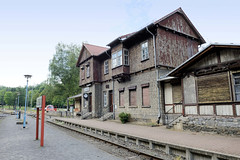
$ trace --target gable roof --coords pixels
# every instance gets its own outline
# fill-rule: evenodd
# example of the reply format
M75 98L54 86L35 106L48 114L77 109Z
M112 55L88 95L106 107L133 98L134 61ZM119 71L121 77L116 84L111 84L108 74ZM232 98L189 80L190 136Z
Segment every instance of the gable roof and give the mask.
M81 56L83 52L84 48L86 48L90 54L92 58L92 56L97 56L110 49L108 48L99 46L90 44L83 43L78 59L76 66L79 67L80 59Z
M108 48L95 45L89 44L84 44L82 45L86 47L86 48L92 56L97 56L101 54L103 52L107 50L108 50Z
M176 68L170 72L164 77L163 78L169 77L176 76L176 74L181 72L183 70L196 62L201 58L207 54L210 53L209 51L215 48L239 48L240 50L240 44L218 44L214 43L216 44L210 44L202 50L197 53L180 65Z
M115 39L108 44L107 45L107 46L111 46L116 43L117 43L126 39L132 35L136 33L137 32L131 32L133 33L126 34L119 37Z
M170 13L165 16L154 22L155 25L158 24L171 16L177 13L181 14L185 20L186 20L189 25L197 35L201 42L202 43L206 43L204 39L195 27L187 16L184 12L180 6L179 8Z
M127 41L128 39L133 37L136 36L136 35L141 33L145 30L147 30L147 28L152 27L157 27L157 25L162 26L159 23L165 20L173 15L177 13L181 14L186 21L195 33L201 44L206 43L204 39L192 23L184 12L181 7L177 9L163 17L156 21L152 23L151 23L145 27L135 32L130 33L119 37L114 40L108 44L106 45L109 46L113 46L111 45L119 43L123 41ZM163 25L162 27L164 27Z

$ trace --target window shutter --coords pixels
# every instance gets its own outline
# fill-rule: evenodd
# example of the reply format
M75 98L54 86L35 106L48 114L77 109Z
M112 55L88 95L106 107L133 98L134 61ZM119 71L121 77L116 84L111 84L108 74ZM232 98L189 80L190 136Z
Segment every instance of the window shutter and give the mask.
M198 96L199 102L226 102L231 101L230 91L229 84L228 75L225 71L225 73L222 73L209 75L198 77L197 81L198 89Z
M119 93L119 106L124 106L124 97L123 99L124 92L122 91L120 92Z
M146 87L142 88L142 103L143 101L142 105L145 106L149 106L150 105L149 96L149 87Z
M130 106L136 106L136 90L130 90Z

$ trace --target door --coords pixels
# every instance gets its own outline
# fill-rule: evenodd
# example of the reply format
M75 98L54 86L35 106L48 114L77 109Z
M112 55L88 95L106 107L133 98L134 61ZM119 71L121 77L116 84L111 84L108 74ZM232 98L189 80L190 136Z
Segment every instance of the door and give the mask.
M89 93L88 102L89 100L89 112L92 112L92 93Z
M113 112L113 95L112 91L109 91L109 112Z

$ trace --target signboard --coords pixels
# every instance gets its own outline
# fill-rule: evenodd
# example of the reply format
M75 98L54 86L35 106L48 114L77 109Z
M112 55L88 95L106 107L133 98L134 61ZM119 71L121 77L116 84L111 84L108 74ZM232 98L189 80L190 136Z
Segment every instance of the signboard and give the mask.
M88 94L86 93L84 93L83 96L85 99L88 99Z
M88 87L84 88L84 92L88 92L90 89L91 88Z
M37 108L41 108L42 106L42 96L41 96L37 98L36 107Z

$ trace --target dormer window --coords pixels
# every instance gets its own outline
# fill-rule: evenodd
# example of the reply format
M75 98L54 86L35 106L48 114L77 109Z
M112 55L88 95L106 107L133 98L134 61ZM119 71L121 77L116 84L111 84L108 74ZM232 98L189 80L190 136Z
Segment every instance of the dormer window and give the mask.
M113 53L112 56L112 68L115 68L122 65L122 50L120 50L118 51Z
M143 43L142 43L141 47L142 59L143 60L149 59L148 46L148 42L147 41Z

